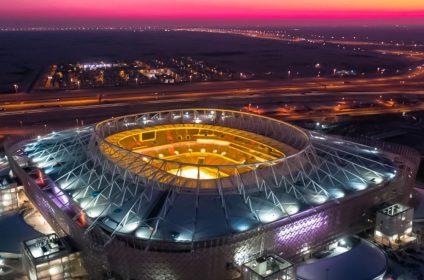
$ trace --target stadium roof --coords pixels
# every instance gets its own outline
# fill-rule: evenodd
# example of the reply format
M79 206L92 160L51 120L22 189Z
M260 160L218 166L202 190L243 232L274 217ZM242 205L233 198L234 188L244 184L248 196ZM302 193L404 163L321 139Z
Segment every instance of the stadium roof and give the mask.
M53 133L28 142L22 148L22 157L27 157L46 174L49 179L46 188L52 189L60 207L65 208L72 204L78 205L89 219L89 230L98 224L113 237L117 235L133 236L143 239L177 242L187 242L207 240L248 231L288 217L333 200L339 200L348 195L384 184L397 175L389 154L357 143L302 130L286 123L265 117L235 111L204 109L192 109L146 113L116 118L103 122L94 127L88 127ZM269 138L289 146L295 151L283 157L252 164L237 164L209 166L218 170L216 179L189 178L168 172L164 166L171 165L175 168L193 167L199 170L204 165L172 161L124 149L116 144L106 140L109 136L131 129L137 129L174 124L190 124L194 123L241 130ZM220 169L232 170L229 176L220 176Z

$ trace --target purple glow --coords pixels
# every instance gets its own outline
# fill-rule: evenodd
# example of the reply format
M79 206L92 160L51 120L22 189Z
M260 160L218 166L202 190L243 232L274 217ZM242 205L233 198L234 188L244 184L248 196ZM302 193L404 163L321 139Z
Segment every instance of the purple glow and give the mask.
M53 190L54 197L51 196L51 197L57 206L61 208L61 206L64 206L68 204L69 203L69 199L67 196L56 184L52 183L52 192ZM61 204L62 205L58 205L56 202L56 198Z
M325 229L328 224L328 215L323 213L319 213L312 216L307 217L301 220L296 221L285 226L281 228L277 235L279 241L287 241L295 237L298 238L303 235L320 230Z

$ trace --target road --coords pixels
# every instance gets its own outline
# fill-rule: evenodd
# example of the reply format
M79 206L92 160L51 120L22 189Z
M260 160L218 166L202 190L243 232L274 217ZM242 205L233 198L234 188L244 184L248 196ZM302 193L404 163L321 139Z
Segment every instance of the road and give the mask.
M38 131L43 129L50 130L65 127L91 123L116 116L146 111L176 108L201 107L229 108L237 110L243 109L248 110L249 106L254 111L257 105L260 112L275 116L285 120L315 119L319 120L323 118L327 119L341 115L359 116L363 115L407 112L415 110L424 110L424 102L410 106L398 105L394 107L387 106L337 109L337 106L327 106L334 101L342 99L346 102L360 103L378 99L378 95L374 93L339 92L333 94L311 93L305 94L295 93L284 96L278 93L272 94L266 93L250 95L247 99L245 95L212 95L208 97L203 96L189 96L174 98L169 98L165 96L146 98L139 102L131 100L124 102L70 106L66 107L50 107L28 110L8 111L0 114L0 122L3 129L0 134L25 134L26 130L33 128ZM298 111L294 110L281 110L287 105L294 106L298 104L311 109ZM401 98L402 95L392 95ZM422 92L415 95L420 97Z
M394 76L385 76L383 72L371 77L360 77L350 78L333 76L329 77L297 78L275 81L254 80L248 81L213 82L173 85L144 85L138 88L100 88L92 89L39 91L31 94L20 93L0 96L0 126L3 130L0 134L19 134L32 129L39 130L40 128L46 130L91 123L106 118L131 113L172 108L207 107L240 109L272 115L286 120L334 118L341 115L357 116L415 111L424 110L424 63L424 51L415 51L412 57L411 52L385 45L392 49L383 49L383 46L365 43L369 46L378 47L378 52L385 52L389 55L397 55L409 57L411 61L411 68L407 71ZM255 36L264 39L277 39L268 34L250 33L243 36ZM345 41L346 46L364 43ZM339 44L339 41L331 42L326 43ZM311 43L321 44L319 40Z
M92 105L98 104L100 94L103 103L108 102L142 102L150 100L195 98L224 97L230 96L234 97L243 96L247 99L256 94L269 94L271 98L276 96L287 97L307 92L320 92L321 96L327 95L331 96L338 92L360 92L364 94L371 92L378 94L395 94L401 92L405 94L421 94L424 87L424 72L422 68L411 71L410 79L404 76L365 79L343 80L335 78L295 79L287 81L248 81L205 83L201 84L149 87L137 89L101 89L66 91L52 91L29 94L20 94L0 96L0 106L8 111L37 109L47 107L58 107ZM400 83L405 79L409 79L407 84Z

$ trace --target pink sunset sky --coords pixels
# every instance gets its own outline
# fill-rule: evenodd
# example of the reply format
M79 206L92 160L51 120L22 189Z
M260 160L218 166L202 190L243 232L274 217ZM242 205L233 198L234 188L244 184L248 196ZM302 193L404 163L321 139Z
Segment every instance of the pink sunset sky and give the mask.
M4 22L20 24L27 22L58 23L64 22L71 23L110 22L158 22L162 21L175 23L192 22L200 23L217 21L224 24L238 21L248 23L273 22L329 22L333 21L364 24L368 22L376 22L394 24L399 23L424 24L424 0L285 0L149 0L48 0L15 0L13 1L3 1L0 7L0 23Z

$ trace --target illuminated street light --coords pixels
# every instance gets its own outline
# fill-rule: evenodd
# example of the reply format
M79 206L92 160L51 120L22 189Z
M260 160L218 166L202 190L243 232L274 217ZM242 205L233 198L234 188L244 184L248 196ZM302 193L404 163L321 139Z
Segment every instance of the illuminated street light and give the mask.
M15 90L15 93L18 93L19 86L16 84L13 85L13 86Z

